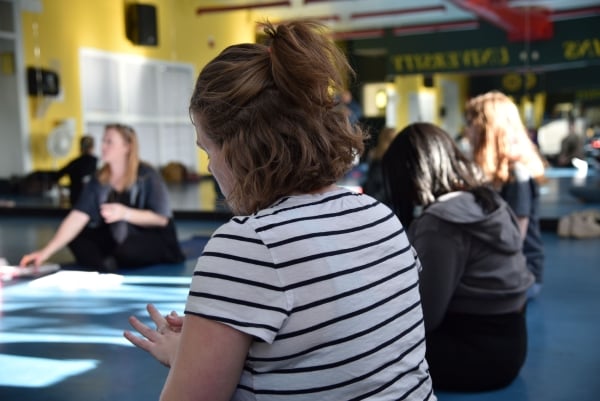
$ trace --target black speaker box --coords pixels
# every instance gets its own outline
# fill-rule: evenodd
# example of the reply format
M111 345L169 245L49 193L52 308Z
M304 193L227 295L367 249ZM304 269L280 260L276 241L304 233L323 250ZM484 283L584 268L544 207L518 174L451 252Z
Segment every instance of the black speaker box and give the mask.
M126 34L128 39L135 44L149 46L158 46L157 19L156 7L153 5L133 3L126 6Z
M60 86L58 74L56 72L40 68L32 67L28 67L27 72L28 94L31 95L37 95L54 96L58 95Z

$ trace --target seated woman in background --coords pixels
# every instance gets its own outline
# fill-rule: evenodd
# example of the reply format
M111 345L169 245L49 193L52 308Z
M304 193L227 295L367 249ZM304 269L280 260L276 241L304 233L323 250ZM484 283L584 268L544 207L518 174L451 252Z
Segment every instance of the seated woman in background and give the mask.
M544 182L545 164L522 121L518 107L509 97L499 91L492 91L469 99L465 109L467 124L466 131L472 147L473 159L480 167L486 178L502 196L516 215L520 226L522 241L522 250L526 257L528 267L535 277L535 282L529 289L528 298L535 298L543 288L544 252L539 218L540 198L540 184Z
M420 286L426 333L426 356L435 389L461 391L482 391L500 388L509 385L518 374L526 356L527 340L525 317L526 293L534 278L527 268L521 249L521 238L516 218L508 206L496 192L484 184L484 179L478 168L465 157L448 134L434 125L426 123L416 123L406 127L397 135L382 159L383 174L392 207L408 231L409 240L416 250L421 263ZM413 215L420 207L423 211L417 218Z
M79 268L106 271L113 271L121 267L134 267L162 263L177 263L184 260L176 235L166 187L159 174L150 166L139 160L139 146L135 131L130 127L118 124L106 125L102 146L102 160L106 163L84 188L80 197L47 245L39 250L22 257L20 266L31 264L38 266L67 244L74 255Z

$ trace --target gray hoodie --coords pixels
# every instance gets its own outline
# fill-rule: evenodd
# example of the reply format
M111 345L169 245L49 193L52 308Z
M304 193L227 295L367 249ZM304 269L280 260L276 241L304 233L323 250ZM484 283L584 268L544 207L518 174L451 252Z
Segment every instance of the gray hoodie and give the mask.
M527 268L525 259L522 253L522 242L516 218L508 206L499 195L494 194L499 207L487 215L476 202L474 196L467 192L453 192L443 196L427 208L410 226L408 236L417 252L422 265L420 276L420 288L424 313L426 332L435 329L442 321L448 312L454 312L481 315L503 314L520 310L526 301L526 291L535 279Z

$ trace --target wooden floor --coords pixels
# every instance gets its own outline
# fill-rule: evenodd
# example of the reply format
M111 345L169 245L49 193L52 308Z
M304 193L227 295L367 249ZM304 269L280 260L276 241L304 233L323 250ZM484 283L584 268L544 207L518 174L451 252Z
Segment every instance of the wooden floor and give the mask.
M144 401L157 399L168 370L131 345L121 337L129 315L145 316L144 306L151 301L163 312L182 311L194 262L190 260L179 265L162 265L110 275L72 271L63 271L41 278L0 283L0 401L54 400L59 401L83 400L87 401L108 400ZM529 352L525 365L516 381L504 390L476 394L438 393L440 401L595 401L600 399L600 350L597 343L600 338L600 238L581 240L559 238L551 228L561 215L585 208L600 208L599 204L583 204L568 195L568 188L576 182L570 171L554 170L549 183L543 189L542 215L547 229L543 234L547 262L545 283L541 296L528 305ZM14 264L22 254L43 244L52 234L60 221L60 216L50 212L46 215L22 213L17 209L0 213L0 254ZM189 209L181 209L176 224L180 240L196 235L209 235L220 222L221 215L195 214ZM72 256L66 251L56 255L54 261L68 261ZM194 202L179 188L180 201L189 205ZM190 194L198 193L191 187Z

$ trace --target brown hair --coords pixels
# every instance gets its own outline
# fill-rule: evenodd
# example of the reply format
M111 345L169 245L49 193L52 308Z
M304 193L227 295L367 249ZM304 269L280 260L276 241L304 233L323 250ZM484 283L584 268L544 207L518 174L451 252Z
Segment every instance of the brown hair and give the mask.
M227 200L235 213L251 213L268 206L283 196L301 192L310 192L334 183L348 171L357 155L363 152L365 135L358 126L352 126L347 117L337 105L336 94L342 90L344 78L352 71L344 55L326 35L323 26L317 22L303 21L274 26L268 22L260 24L267 36L268 44L241 44L228 47L207 65L200 73L190 103L190 112L196 124L200 124L211 140L220 147L224 157L231 169L235 181Z
M124 188L130 188L135 182L137 178L139 163L140 163L139 154L139 145L137 136L133 128L127 125L115 123L116 124L109 124L105 126L105 131L112 129L117 131L121 135L125 142L129 144L130 148L127 163L126 175L123 182ZM111 173L110 165L106 162L99 171L98 176L99 181L103 184L108 184L110 179Z
M517 107L513 101L501 92L492 91L472 98L467 102L465 115L468 124L471 129L471 140L474 161L479 164L487 178L496 186L502 185L511 179L511 171L514 163L519 162L527 169L532 177L538 180L542 180L544 173L544 164L535 145L531 140L521 118Z

